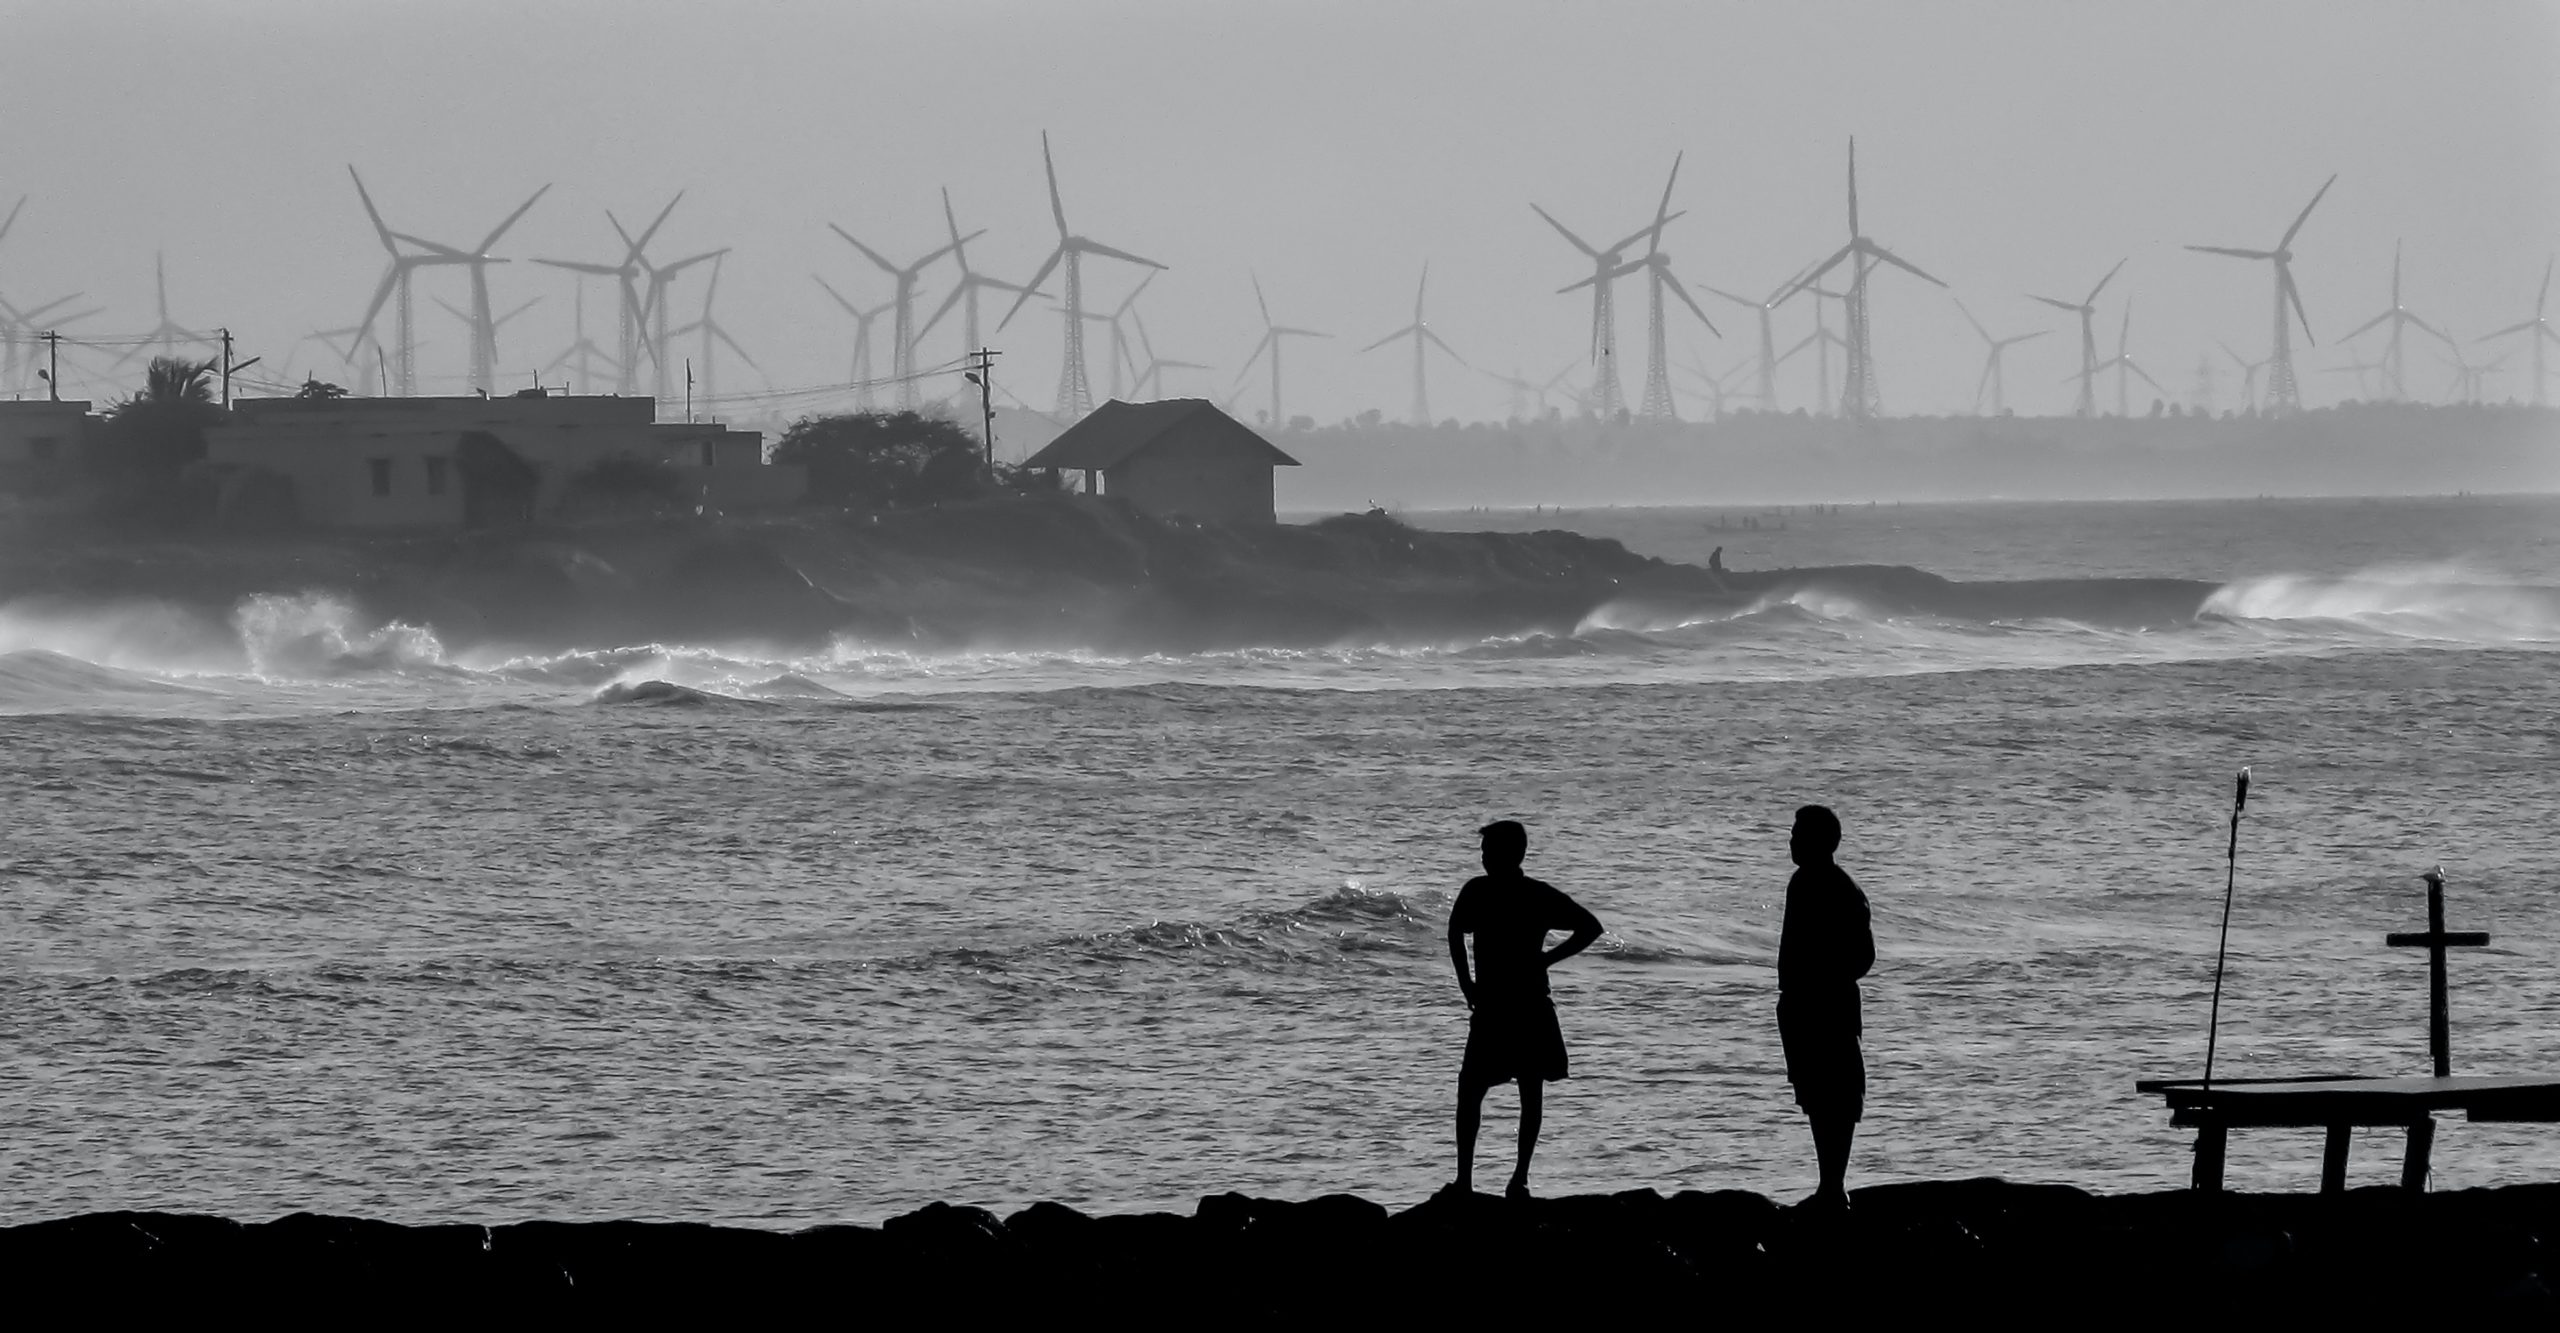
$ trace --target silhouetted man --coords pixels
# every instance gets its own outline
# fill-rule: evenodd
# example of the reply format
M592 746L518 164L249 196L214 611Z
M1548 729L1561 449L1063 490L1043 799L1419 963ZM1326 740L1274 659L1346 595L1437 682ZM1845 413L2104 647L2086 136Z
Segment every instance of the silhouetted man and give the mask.
M1808 1117L1817 1155L1821 1182L1810 1203L1829 1208L1846 1208L1845 1173L1856 1126L1862 1117L1865 1076L1859 1041L1862 1028L1857 981L1873 967L1874 951L1867 900L1854 881L1833 860L1842 836L1838 818L1826 807L1811 804L1797 810L1790 841L1791 857L1798 866L1788 885L1778 958L1778 1021L1788 1073L1798 1103Z
M1459 985L1473 1012L1460 1074L1456 1118L1458 1169L1452 1191L1472 1193L1472 1167L1484 1096L1495 1084L1517 1081L1521 1100L1517 1163L1506 1196L1528 1198L1528 1174L1541 1123L1543 1082L1568 1077L1567 1053L1548 988L1546 969L1588 947L1602 933L1598 919L1562 892L1521 872L1528 839L1523 825L1505 819L1481 829L1483 875L1467 882L1456 899L1448 927L1448 942ZM1545 947L1549 931L1567 931L1569 938L1553 948ZM1465 937L1474 936L1474 966L1471 973Z

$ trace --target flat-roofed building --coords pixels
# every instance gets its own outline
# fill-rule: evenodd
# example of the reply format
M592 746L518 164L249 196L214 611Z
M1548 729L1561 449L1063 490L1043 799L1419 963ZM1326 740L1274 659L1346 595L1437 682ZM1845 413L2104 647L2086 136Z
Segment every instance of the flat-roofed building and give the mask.
M1082 472L1087 492L1122 498L1146 514L1217 522L1270 524L1275 522L1274 469L1299 463L1205 399L1176 399L1142 403L1107 401L1022 464L1033 469Z
M325 527L417 528L462 526L560 515L610 463L639 465L670 481L683 502L722 512L775 508L797 502L806 484L803 470L766 464L761 434L712 423L659 423L651 398L530 393L507 396L237 400L228 423L206 429L207 462L240 478L264 472L290 483L293 511L303 523Z
M96 420L89 415L92 404L85 400L0 400L0 492L28 495L49 493L66 485L81 466Z

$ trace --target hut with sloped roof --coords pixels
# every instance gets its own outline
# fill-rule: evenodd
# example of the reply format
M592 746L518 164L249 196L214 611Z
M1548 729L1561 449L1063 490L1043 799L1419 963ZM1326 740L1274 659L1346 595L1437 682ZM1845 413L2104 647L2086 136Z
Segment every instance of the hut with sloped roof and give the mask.
M1207 521L1268 524L1275 522L1274 468L1300 465L1253 430L1204 399L1176 399L1142 403L1109 400L1026 461L1025 468L1083 472L1086 492L1121 498L1147 514Z

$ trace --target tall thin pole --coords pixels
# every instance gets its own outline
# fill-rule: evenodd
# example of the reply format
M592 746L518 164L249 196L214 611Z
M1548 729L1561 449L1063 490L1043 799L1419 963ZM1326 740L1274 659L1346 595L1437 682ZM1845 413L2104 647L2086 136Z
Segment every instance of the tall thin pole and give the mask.
M226 327L218 330L222 349L222 405L226 410L231 406L232 335Z
M60 402L58 352L60 337L58 330L48 330L43 336L48 345L48 365L47 378L49 389L49 401Z
M992 349L982 346L970 354L974 360L966 379L977 385L981 393L983 456L984 465L991 474L994 465L993 446L992 367L994 358L1001 354Z
M2236 880L2236 859L2237 837L2249 787L2249 768L2243 767L2238 776L2230 824L2230 836L2227 857L2226 897L2222 917L2208 1035L2208 1051L2203 1083L2210 1090L2218 1033L2218 1011L2224 976L2229 924Z

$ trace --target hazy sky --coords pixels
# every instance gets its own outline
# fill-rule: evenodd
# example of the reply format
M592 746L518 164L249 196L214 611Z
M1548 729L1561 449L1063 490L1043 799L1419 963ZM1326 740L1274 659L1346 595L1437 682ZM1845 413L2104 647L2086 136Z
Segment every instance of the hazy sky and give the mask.
M1417 272L1431 261L1431 324L1477 366L1543 380L1583 355L1588 305L1554 291L1588 268L1529 208L1534 200L1597 243L1644 223L1675 153L1686 151L1668 246L1684 279L1758 295L1844 240L1843 145L1855 133L1868 233L1949 283L1996 333L2057 330L2011 353L2010 396L2023 411L2066 410L2077 333L2022 292L2075 297L2129 255L2105 302L2103 343L2131 297L2134 355L2183 398L2217 339L2262 356L2271 295L2265 266L2183 252L2182 243L2268 247L2330 172L2340 178L2294 247L2317 348L2302 354L2307 400L2352 395L2336 336L2385 308L2393 240L2406 238L2405 303L2466 337L2525 318L2560 229L2560 5L2516 3L1375 4L961 3L117 3L11 3L0 58L0 205L33 196L0 250L0 292L23 305L79 289L109 310L83 329L134 332L152 325L151 256L165 250L175 319L234 328L248 353L293 354L293 339L359 316L382 263L344 169L355 163L396 228L468 245L541 184L554 186L498 253L618 260L605 209L632 223L687 190L653 256L731 245L720 314L781 388L841 379L851 327L808 277L818 271L868 304L888 281L825 227L833 221L903 260L942 242L938 187L949 186L981 268L1020 280L1053 242L1040 171L1040 131L1051 132L1071 225L1170 266L1141 303L1161 354L1216 364L1167 387L1223 396L1261 331L1248 274L1258 271L1278 319L1338 335L1290 347L1289 410L1332 420L1371 406L1400 416L1411 394L1405 354L1354 350L1409 321ZM1980 344L1943 293L1890 271L1875 279L1875 339L1888 412L1963 409L1981 368ZM500 340L506 382L521 384L569 340L569 276L519 261L491 271L497 306L544 298ZM1056 390L1059 319L1035 305L998 336L1005 387L1044 408ZM467 302L457 269L420 278L424 371L459 392L468 340L425 296ZM1672 342L1721 370L1755 350L1750 312L1709 301L1722 342L1679 311ZM1443 361L1432 368L1437 415L1498 416L1506 390ZM1642 391L1642 287L1624 284L1618 325L1629 398ZM1087 267L1088 301L1115 304L1138 274L1102 261ZM2433 350L2411 352L2413 386L2435 394L2449 377ZM589 289L590 333L611 345L610 295ZM1810 365L1787 367L1786 406L1810 398ZM1809 331L1802 303L1779 313L1782 342ZM960 351L948 327L921 354L936 363ZM674 307L690 319L702 287L685 283ZM331 369L307 342L295 366ZM731 366L723 389L761 387Z

